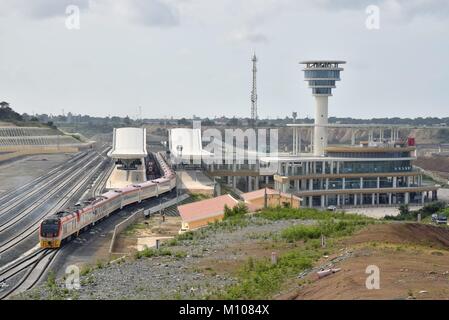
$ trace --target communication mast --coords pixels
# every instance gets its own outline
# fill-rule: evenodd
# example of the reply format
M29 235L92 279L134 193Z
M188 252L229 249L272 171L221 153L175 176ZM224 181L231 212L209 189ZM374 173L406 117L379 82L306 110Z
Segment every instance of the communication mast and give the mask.
M252 85L251 98L251 119L254 124L257 120L258 118L257 109L257 84L256 80L257 68L256 63L257 65L257 58L255 52L252 59L253 65L252 71L253 75Z

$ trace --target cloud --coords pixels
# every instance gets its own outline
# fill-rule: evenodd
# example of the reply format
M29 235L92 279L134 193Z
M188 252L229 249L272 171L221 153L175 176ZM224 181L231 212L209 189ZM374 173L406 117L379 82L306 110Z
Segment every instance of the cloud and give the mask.
M441 0L342 0L338 1L332 0L322 0L319 2L322 7L332 10L332 9L339 10L363 10L370 5L376 5L380 7L381 11L387 15L398 18L411 19L424 16L434 16L440 18L448 18L449 14L449 1Z
M124 15L132 21L148 26L174 26L179 24L179 12L176 6L165 1L161 0L129 0L123 1L116 8L116 13L120 15ZM102 2L106 0L98 0ZM105 2L110 2L109 0Z
M5 15L18 15L28 17L35 19L43 19L57 17L64 17L66 13L66 7L70 5L76 5L83 11L91 12L100 15L110 15L127 19L133 22L147 26L173 26L179 24L179 12L175 3L164 0L121 0L117 1L111 0L16 0L2 0L0 3L0 14Z
M258 43L268 43L269 41L268 37L264 34L259 32L253 32L243 29L241 30L236 31L232 32L229 36L230 41L243 42L247 42L255 44Z
M0 15L19 15L36 19L44 19L59 16L64 16L65 14L66 7L70 5L77 5L82 10L89 8L89 0L31 0L33 1L25 0L2 0L0 3Z

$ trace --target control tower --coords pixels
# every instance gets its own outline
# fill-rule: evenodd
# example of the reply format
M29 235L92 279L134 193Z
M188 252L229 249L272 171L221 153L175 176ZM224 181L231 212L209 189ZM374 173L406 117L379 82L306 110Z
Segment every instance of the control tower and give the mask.
M327 145L328 135L327 124L328 126L328 97L332 95L332 89L336 87L335 82L340 80L340 71L344 70L338 66L341 64L345 64L345 61L321 60L314 60L310 61L304 61L299 63L304 65L305 81L308 81L309 88L312 88L312 93L315 98L316 103L315 110L315 119L313 141L313 152L315 156L324 156Z

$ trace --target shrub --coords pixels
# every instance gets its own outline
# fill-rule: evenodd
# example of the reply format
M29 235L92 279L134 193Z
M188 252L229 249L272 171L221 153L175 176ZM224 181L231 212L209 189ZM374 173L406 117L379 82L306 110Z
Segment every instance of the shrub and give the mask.
M242 216L247 213L248 213L248 209L245 203L241 202L240 202L231 209L226 205L225 204L224 211L224 219L237 216Z
M290 242L298 241L299 240L316 239L320 237L322 232L321 227L317 226L296 225L288 228L282 231L281 236L283 238Z

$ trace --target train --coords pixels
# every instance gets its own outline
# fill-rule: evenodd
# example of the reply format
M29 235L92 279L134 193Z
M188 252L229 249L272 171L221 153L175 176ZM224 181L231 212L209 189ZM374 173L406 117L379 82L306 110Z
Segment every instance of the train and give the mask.
M60 248L63 244L87 229L93 226L98 222L106 218L115 211L121 209L129 204L139 203L143 200L158 196L171 191L176 187L176 174L168 164L165 159L160 153L156 153L154 157L159 166L160 170L162 174L159 178L137 184L131 185L121 188L110 190L98 196L83 202L83 205L79 204L77 209L60 211L43 219L39 227L39 243L41 248Z

